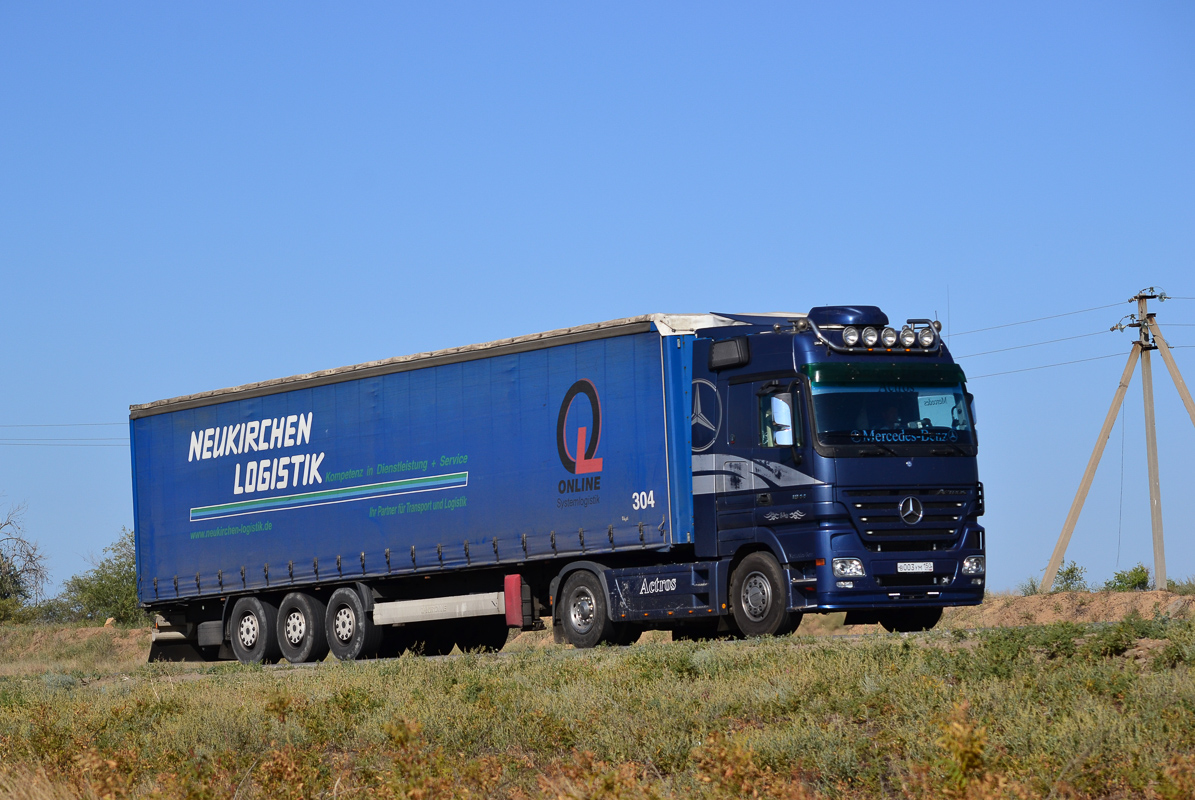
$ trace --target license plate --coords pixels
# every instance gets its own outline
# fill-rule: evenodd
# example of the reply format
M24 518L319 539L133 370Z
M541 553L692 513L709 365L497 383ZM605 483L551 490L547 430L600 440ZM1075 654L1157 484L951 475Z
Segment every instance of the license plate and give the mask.
M933 562L905 562L897 564L897 573L929 573L933 572Z

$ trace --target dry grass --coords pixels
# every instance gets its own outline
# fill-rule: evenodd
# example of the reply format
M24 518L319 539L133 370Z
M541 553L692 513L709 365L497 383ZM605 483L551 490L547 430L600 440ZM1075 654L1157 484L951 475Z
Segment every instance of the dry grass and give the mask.
M1134 619L1097 629L1068 624L979 633L945 632L916 637L872 636L856 639L797 637L740 642L676 643L643 640L635 647L577 651L516 641L501 655L291 667L142 665L127 674L46 672L0 677L0 797L330 797L681 798L703 800L732 796L798 798L1195 797L1195 626L1187 622Z

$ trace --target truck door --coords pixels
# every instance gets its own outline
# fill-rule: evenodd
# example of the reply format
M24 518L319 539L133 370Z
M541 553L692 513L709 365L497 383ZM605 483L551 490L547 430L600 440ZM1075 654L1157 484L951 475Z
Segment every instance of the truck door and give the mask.
M752 458L755 473L754 490L755 520L761 526L790 525L800 521L806 515L798 506L807 504L808 500L801 488L813 482L806 471L812 466L801 411L803 407L800 383L782 380L752 383L756 414L756 438Z

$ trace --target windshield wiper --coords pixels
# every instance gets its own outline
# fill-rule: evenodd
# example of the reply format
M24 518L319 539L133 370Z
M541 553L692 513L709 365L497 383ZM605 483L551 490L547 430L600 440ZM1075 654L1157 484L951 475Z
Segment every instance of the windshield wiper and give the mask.
M930 453L932 455L946 455L955 454L965 456L969 455L961 446L956 443L950 442L945 442L946 445L953 449L945 451L937 448L931 448Z

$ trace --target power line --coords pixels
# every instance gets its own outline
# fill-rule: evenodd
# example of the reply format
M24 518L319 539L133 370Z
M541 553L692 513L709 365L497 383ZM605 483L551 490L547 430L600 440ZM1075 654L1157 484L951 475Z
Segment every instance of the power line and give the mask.
M1104 334L1110 332L1106 330L1098 331L1097 332L1053 339L1024 345L1016 346L953 357L956 360L1009 351L1045 345Z
M1063 317L1086 313L1097 310L1102 310L1121 306L1124 303L1116 303L1107 305L1053 315L979 329L963 332L949 334L952 336L959 336L1016 326Z
M1105 359L1117 357L1124 357L1126 353L1117 353L1108 355L1074 360L1019 369L968 377L968 381L984 378L1049 368ZM1195 345L1171 345L1170 350L1195 348Z
M989 377L1043 369L1073 364L1106 359L1117 357L1124 357L1125 353L1115 353L1110 355L1081 359L1038 366L976 376L969 377L968 381Z

